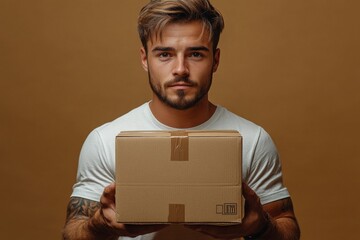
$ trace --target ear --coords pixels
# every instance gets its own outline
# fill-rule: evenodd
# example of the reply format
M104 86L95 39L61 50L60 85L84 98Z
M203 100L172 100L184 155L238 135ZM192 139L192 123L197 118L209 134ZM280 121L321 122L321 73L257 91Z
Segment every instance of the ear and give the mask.
M145 51L144 47L141 47L140 52L141 61L143 69L146 71L148 71L148 67L147 56L146 49Z
M214 56L213 71L214 72L216 72L219 65L220 59L220 50L218 47L215 51Z

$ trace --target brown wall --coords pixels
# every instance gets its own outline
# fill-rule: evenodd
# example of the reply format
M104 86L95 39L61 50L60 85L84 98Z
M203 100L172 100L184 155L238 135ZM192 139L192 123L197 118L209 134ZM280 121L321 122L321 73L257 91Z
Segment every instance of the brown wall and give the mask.
M146 75L141 69L139 59L139 43L136 33L136 19L138 11L145 1L102 1L88 0L20 1L0 0L0 141L1 161L0 174L1 206L0 231L3 239L59 239L67 202L75 178L78 154L84 138L94 127L111 120L149 99L150 95ZM275 140L282 158L285 182L291 192L303 233L303 239L357 239L360 220L359 197L359 151L360 91L360 33L359 1L314 0L310 1L264 0L253 1L249 0L213 0L214 5L223 12L227 25L221 42L222 61L211 92L213 101L265 127Z

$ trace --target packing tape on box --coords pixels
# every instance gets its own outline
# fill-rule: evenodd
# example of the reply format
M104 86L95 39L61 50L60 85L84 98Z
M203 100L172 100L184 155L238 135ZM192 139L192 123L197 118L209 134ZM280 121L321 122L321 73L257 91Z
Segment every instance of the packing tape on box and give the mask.
M185 205L183 204L169 204L169 211L168 222L173 223L181 223L185 222Z
M189 140L187 132L183 131L173 131L175 132L171 132L171 161L189 161Z

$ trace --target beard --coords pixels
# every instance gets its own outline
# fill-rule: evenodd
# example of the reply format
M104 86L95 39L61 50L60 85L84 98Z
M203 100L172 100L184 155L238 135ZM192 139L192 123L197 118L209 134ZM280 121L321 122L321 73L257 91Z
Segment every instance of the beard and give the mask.
M162 86L159 84L155 84L151 76L150 70L148 73L149 83L153 92L157 96L159 100L169 106L178 110L185 110L190 108L194 106L207 95L210 89L212 82L212 74L210 74L208 83L204 86L200 86L195 82L186 77L177 77L167 82ZM178 82L182 82L191 85L191 87L198 89L194 96L191 97L186 95L186 90L176 90L176 98L171 100L166 92L166 88Z

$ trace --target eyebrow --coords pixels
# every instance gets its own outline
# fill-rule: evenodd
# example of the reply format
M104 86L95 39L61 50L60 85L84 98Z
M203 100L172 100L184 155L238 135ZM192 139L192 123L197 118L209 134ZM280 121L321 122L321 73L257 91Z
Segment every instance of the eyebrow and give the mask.
M159 46L161 47L156 47L152 49L152 52L163 51L171 51L175 49L171 47L163 47Z
M199 46L197 47L190 47L189 50L194 51L204 51L209 52L210 51L209 48L203 46Z
M175 49L176 48L168 47L163 47L159 46L154 48L153 47L152 52L163 51L174 51ZM194 47L190 47L186 50L195 51L204 51L208 52L210 51L207 47L201 46L196 46Z

